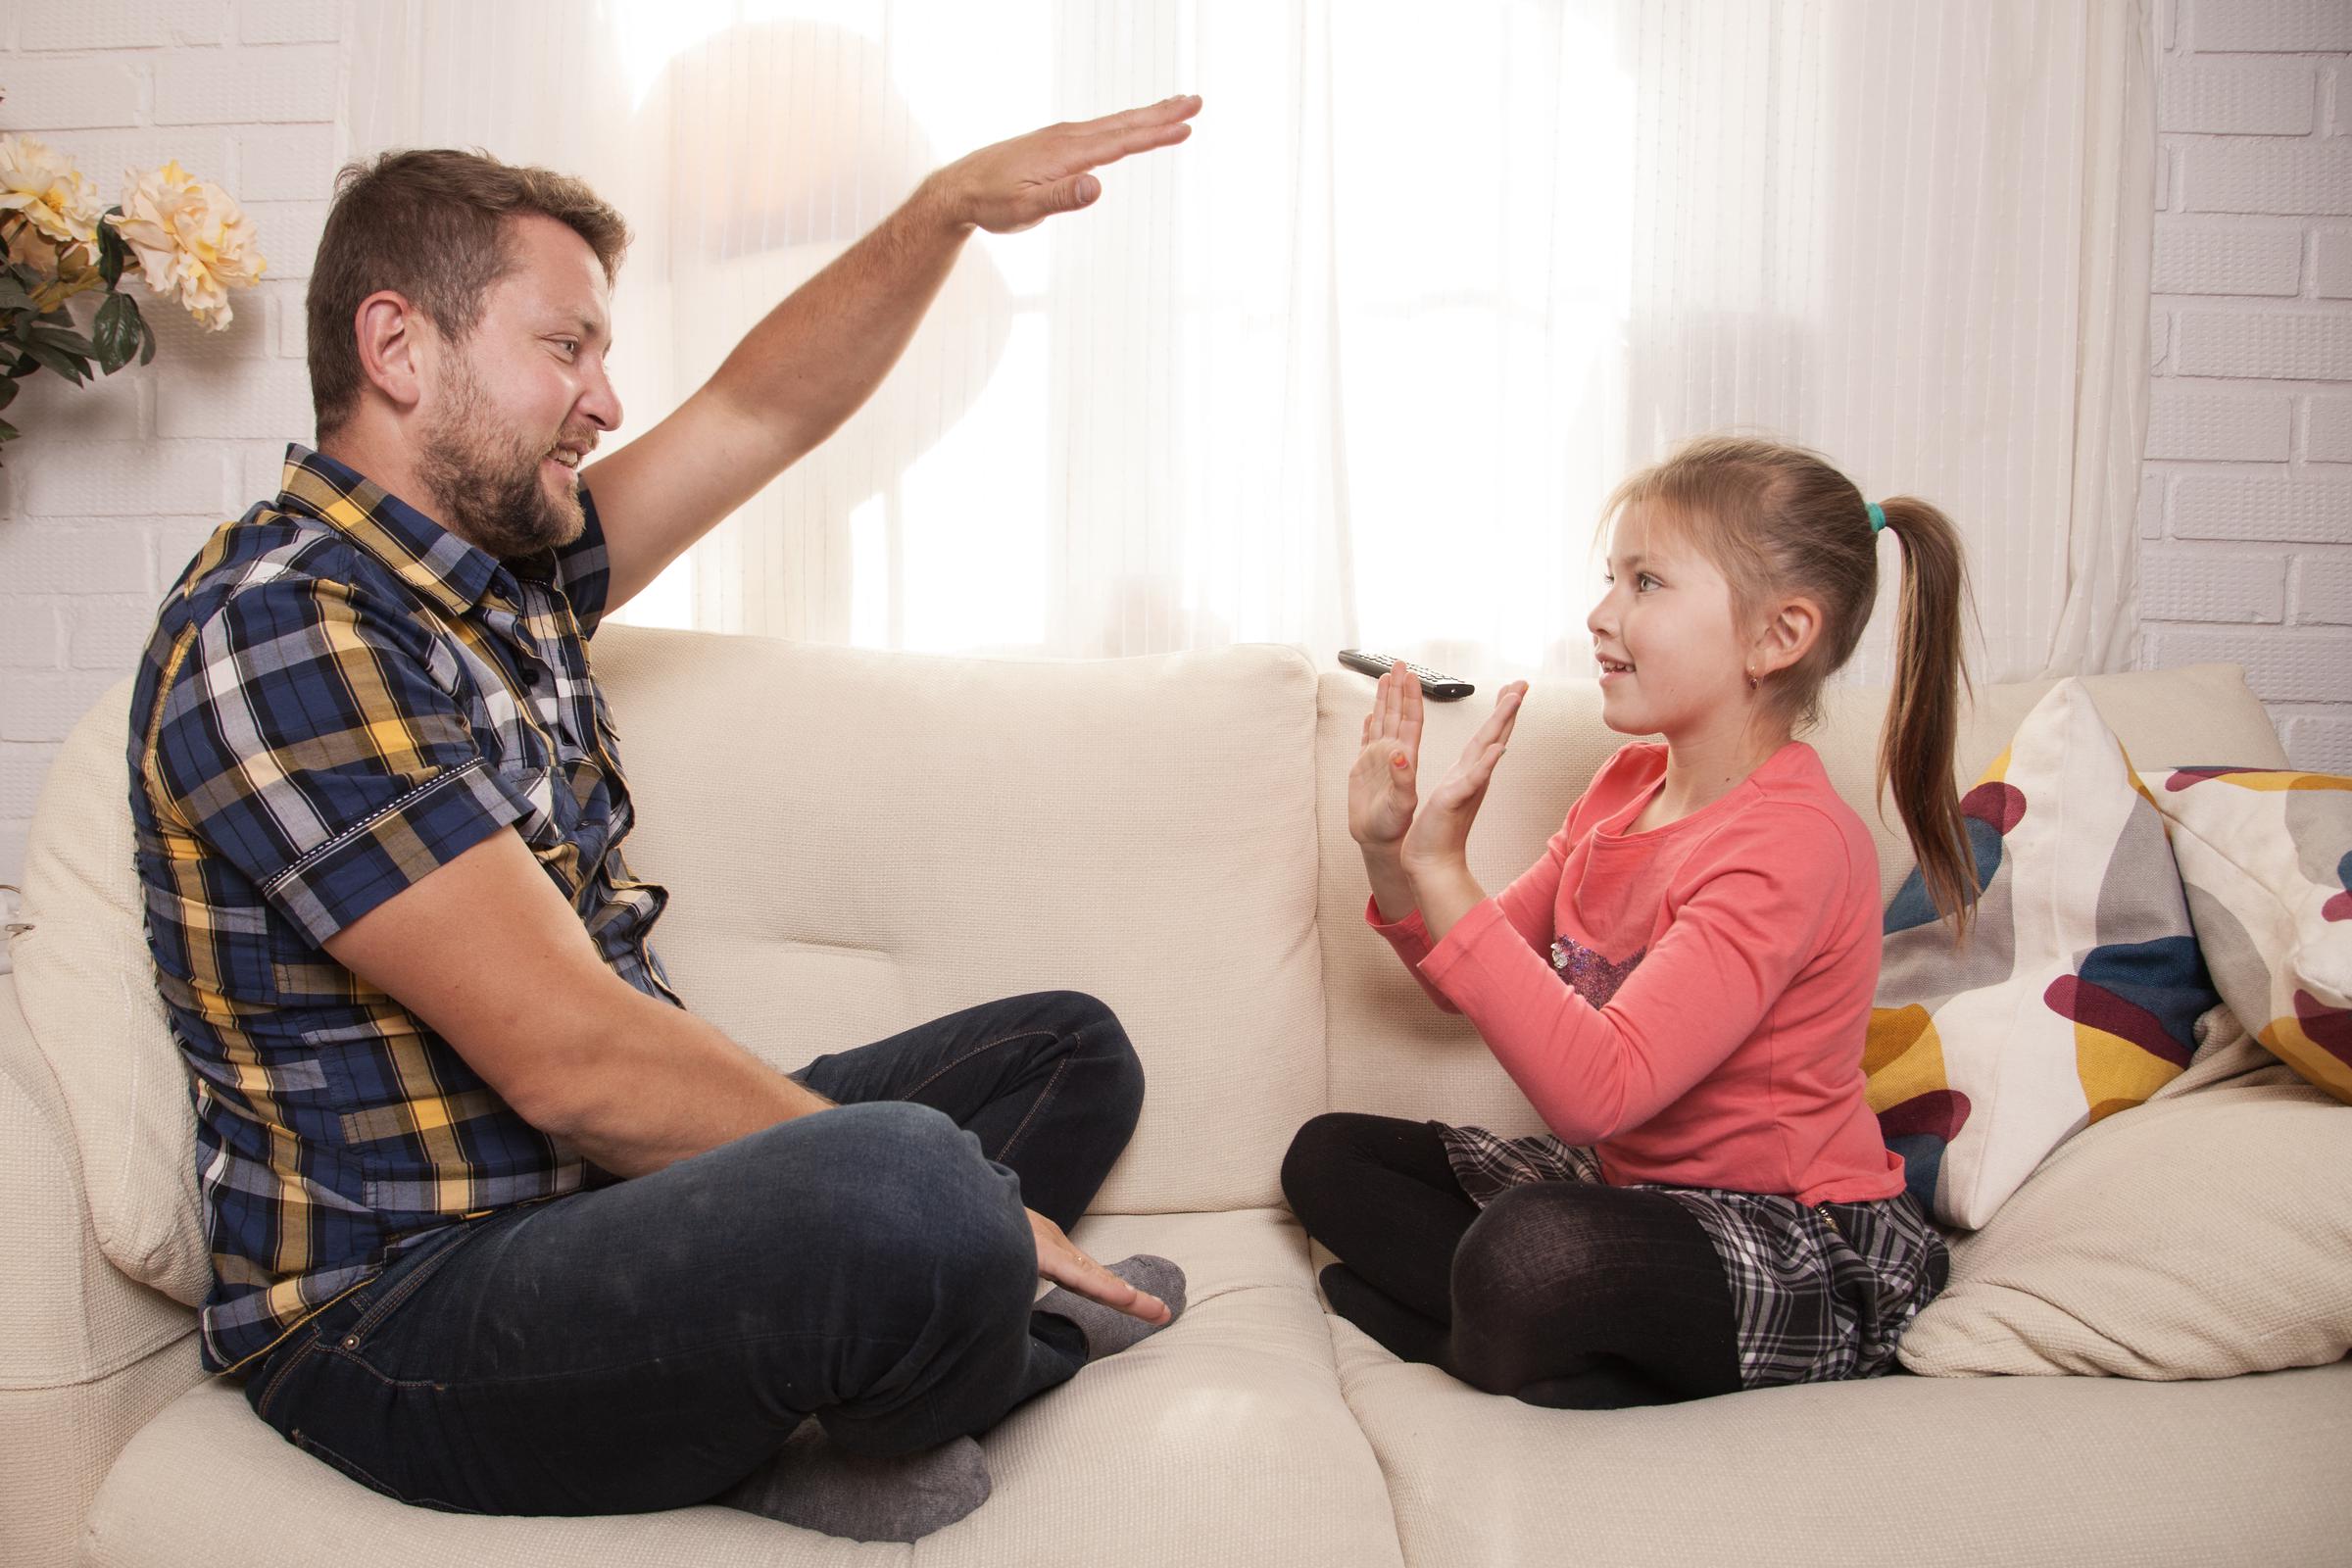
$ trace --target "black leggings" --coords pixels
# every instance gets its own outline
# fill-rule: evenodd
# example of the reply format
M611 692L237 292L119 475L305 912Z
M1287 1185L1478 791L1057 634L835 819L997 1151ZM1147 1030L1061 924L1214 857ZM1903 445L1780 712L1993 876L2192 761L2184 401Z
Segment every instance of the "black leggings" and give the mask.
M1545 1181L1509 1189L1480 1210L1459 1188L1435 1124L1339 1111L1315 1117L1297 1133L1281 1171L1286 1198L1307 1232L1342 1259L1320 1277L1333 1307L1400 1358L1438 1365L1478 1388L1552 1407L1600 1408L1664 1403L1740 1389L1733 1298L1714 1246L1693 1217L1661 1192Z

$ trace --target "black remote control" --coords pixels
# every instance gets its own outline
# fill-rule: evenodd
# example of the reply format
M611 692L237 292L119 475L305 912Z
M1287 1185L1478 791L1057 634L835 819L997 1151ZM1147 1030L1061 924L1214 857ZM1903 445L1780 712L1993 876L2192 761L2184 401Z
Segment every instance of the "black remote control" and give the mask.
M1443 702L1460 700L1473 694L1476 688L1471 684L1407 662L1401 666L1417 680L1424 695L1431 700ZM1385 674L1397 662L1389 657L1349 649L1341 651L1338 658L1341 664L1377 677Z

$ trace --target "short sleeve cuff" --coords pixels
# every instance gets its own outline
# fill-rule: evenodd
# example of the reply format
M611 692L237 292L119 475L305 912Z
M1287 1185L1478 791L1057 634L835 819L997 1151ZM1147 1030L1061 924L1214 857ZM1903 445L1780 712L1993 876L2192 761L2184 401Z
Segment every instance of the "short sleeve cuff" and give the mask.
M317 946L529 811L531 805L478 759L427 778L368 817L345 829L262 884L262 893Z
M579 537L557 552L557 580L569 602L584 638L594 634L608 607L611 583L610 558L601 518L588 487L583 483L576 491L584 518L584 529Z

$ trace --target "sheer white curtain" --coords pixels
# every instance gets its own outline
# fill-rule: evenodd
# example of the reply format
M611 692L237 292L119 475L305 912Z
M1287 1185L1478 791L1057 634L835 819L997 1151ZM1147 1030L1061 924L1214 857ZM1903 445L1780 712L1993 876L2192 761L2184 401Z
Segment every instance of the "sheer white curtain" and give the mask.
M582 173L627 213L640 233L615 303L630 428L644 428L707 375L747 326L955 154L1022 129L1197 89L1208 101L1191 144L1107 171L1101 204L1019 236L977 238L891 382L843 431L716 531L639 610L645 618L873 646L1102 656L1260 639L1399 651L1471 673L1585 669L1594 514L1615 481L1685 435L1735 427L1806 443L1831 455L1872 495L1919 493L1949 510L1969 536L1989 676L2120 667L2130 657L2132 526L2145 401L2146 276L2153 149L2146 0L1530 0L1440 6L1346 0L607 0L600 5L411 0L364 9L356 29L351 147L455 142ZM1890 612L1865 643L1856 674L1883 676Z

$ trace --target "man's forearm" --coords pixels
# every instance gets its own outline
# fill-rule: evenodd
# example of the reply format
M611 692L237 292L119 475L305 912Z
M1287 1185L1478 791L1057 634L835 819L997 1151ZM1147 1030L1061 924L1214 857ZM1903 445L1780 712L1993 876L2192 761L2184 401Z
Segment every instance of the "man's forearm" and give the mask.
M706 390L764 432L772 446L765 466L778 471L824 440L859 408L898 361L954 266L973 225L956 218L940 174L934 174L881 223L779 304L744 337L715 372Z
M617 1009L578 1046L559 1102L515 1108L530 1121L607 1170L622 1176L644 1175L777 1123L828 1107L833 1103L766 1065L704 1019L633 992L636 1002Z

